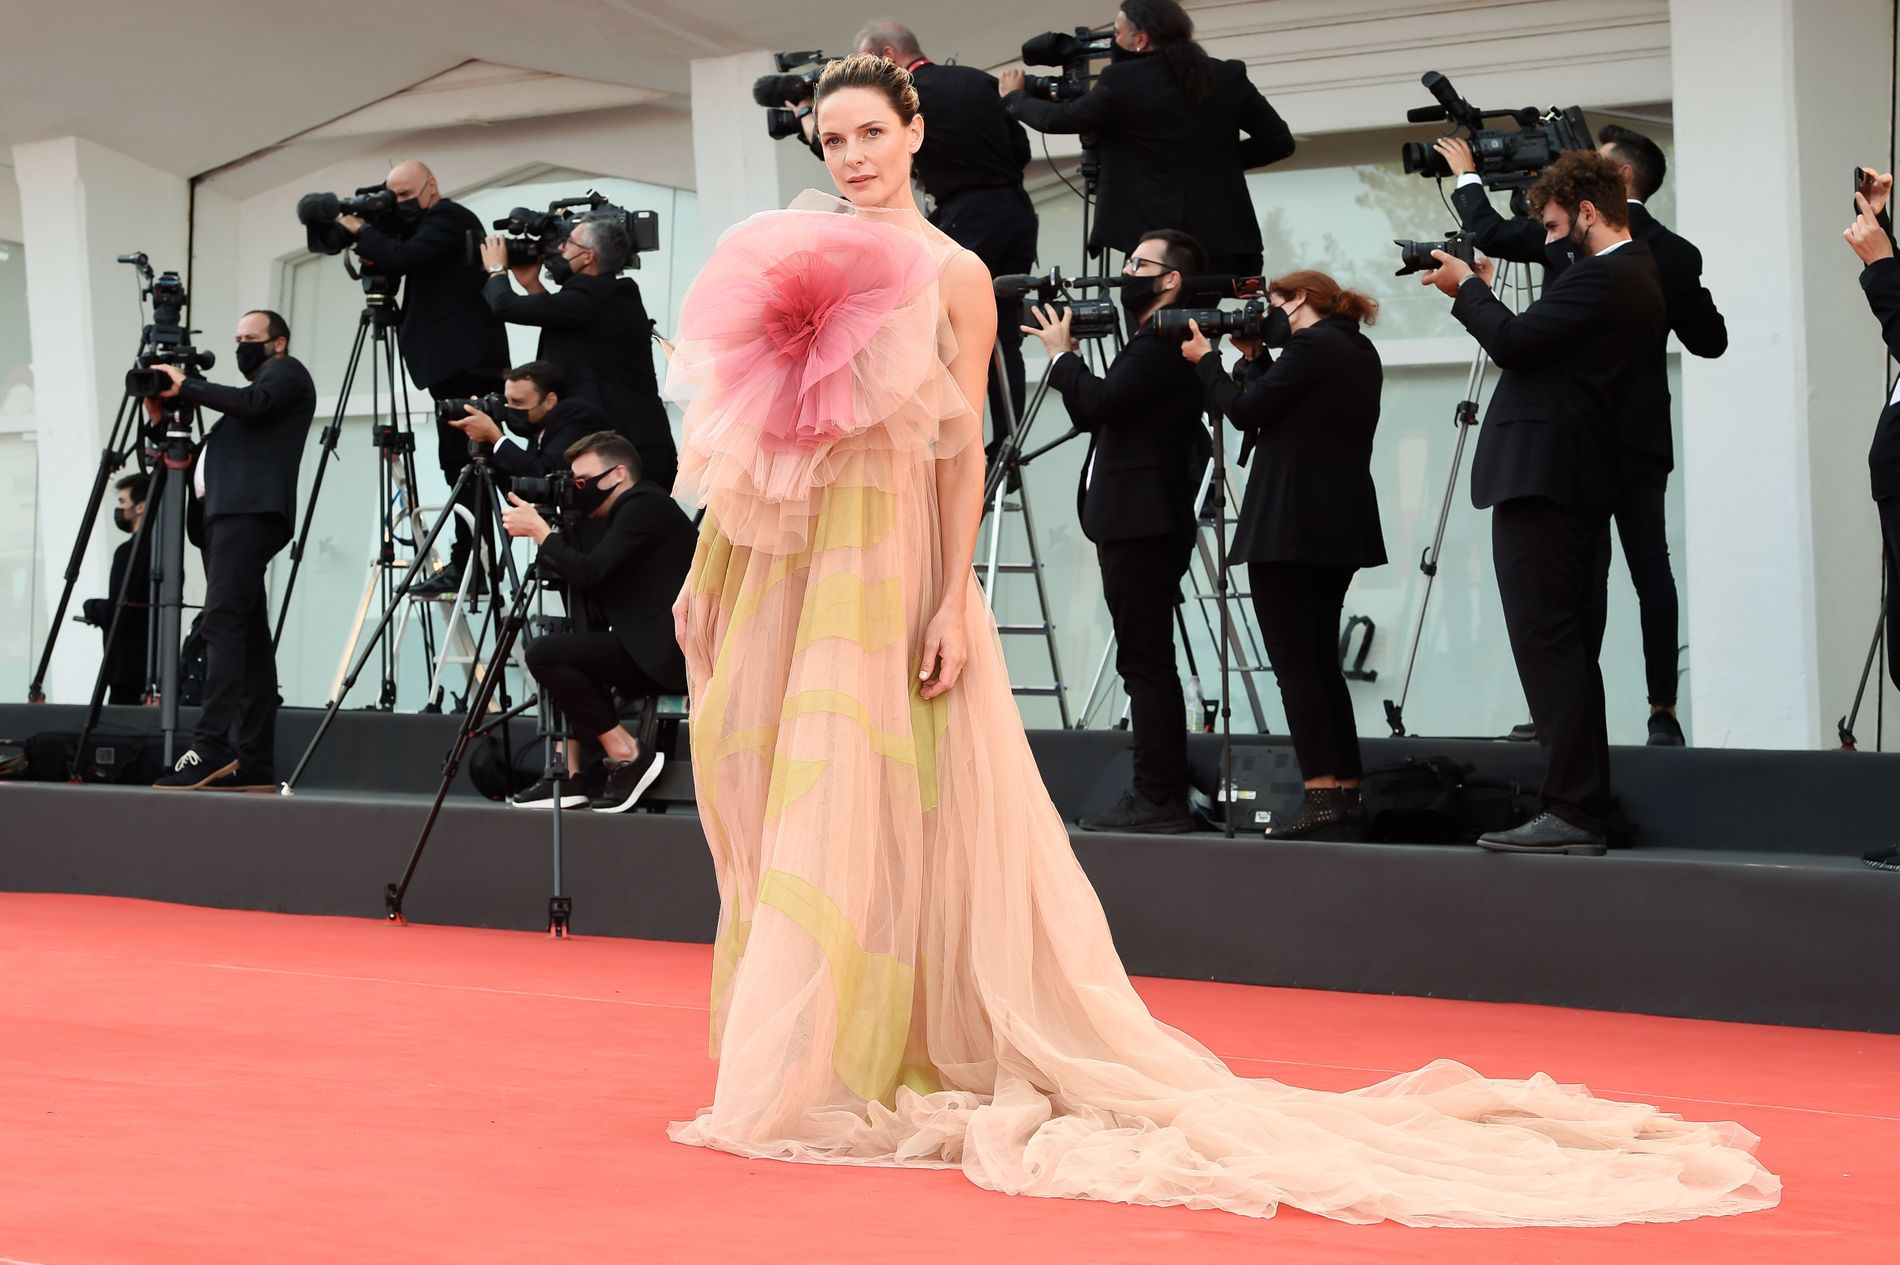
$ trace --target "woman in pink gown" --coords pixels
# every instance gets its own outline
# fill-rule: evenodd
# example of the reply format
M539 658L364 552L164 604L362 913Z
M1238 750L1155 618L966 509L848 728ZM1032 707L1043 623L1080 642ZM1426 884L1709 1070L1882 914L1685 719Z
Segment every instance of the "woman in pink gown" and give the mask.
M1205 1047L1152 1017L1124 974L1101 909L1037 772L971 562L981 510L980 410L996 315L986 269L923 219L912 200L908 171L925 127L906 73L884 60L861 56L830 65L816 92L822 146L842 199L814 192L729 230L687 297L668 389L687 403L681 480L707 508L696 560L674 613L691 680L693 769L722 902L713 969L711 1050L719 1065L713 1105L669 1130L673 1140L755 1157L826 1163L959 1169L978 1186L1018 1194L1213 1208L1267 1217L1282 1203L1339 1220L1457 1226L1596 1225L1740 1213L1775 1205L1781 1183L1751 1155L1756 1139L1737 1125L1688 1123L1644 1105L1607 1101L1545 1077L1499 1082L1447 1060L1353 1093L1320 1092L1236 1076Z

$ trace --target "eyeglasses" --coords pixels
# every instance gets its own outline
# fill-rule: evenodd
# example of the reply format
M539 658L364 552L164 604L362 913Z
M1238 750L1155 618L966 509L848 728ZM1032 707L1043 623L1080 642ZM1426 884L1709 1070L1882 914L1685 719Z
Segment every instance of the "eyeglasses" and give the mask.
M1125 269L1139 271L1142 266L1152 266L1162 271L1169 271L1168 265L1163 261L1132 255L1127 258Z

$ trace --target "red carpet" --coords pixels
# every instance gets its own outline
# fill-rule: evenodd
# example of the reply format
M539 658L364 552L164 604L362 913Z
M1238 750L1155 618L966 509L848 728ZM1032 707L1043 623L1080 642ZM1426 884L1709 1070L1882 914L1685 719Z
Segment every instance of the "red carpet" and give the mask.
M1893 1173L1900 1146L1900 1038L1469 1003L1145 980L1141 989L1159 1015L1202 1038L1242 1073L1345 1089L1445 1055L1505 1077L1539 1071L1701 1118L1736 1118L1764 1137L1763 1158L1787 1180L1783 1206L1752 1217L1611 1230L1433 1231L1337 1225L1290 1210L1265 1223L1218 1213L1004 1197L977 1190L955 1174L821 1168L746 1161L669 1144L662 1130L709 1098L713 1066L705 1059L707 947L583 939L177 907L97 898L0 894L0 1261L39 1265L345 1261L1002 1262L1562 1263L1776 1265L1900 1260Z

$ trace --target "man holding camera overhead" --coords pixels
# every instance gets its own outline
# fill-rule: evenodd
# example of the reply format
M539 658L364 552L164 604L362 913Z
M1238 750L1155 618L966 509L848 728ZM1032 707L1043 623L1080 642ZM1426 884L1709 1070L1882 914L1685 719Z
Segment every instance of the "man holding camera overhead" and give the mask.
M1158 225L1172 225L1194 236L1206 253L1210 274L1258 275L1262 265L1261 231L1245 182L1245 172L1291 156L1296 144L1285 123L1251 82L1241 61L1214 61L1193 38L1193 22L1177 0L1124 0L1115 18L1112 59L1085 96L1060 104L1029 97L1023 70L1007 70L998 79L1009 113L1039 132L1092 134L1100 144L1101 164L1098 210L1087 247L1093 254L1105 248L1132 251L1142 233Z
M1644 243L1631 241L1628 207L1618 164L1593 151L1570 151L1546 168L1528 196L1551 246L1567 245L1579 255L1524 312L1514 315L1488 289L1493 267L1484 259L1476 269L1442 250L1432 252L1440 266L1421 278L1455 299L1452 312L1503 371L1485 416L1470 478L1474 506L1492 509L1494 562L1512 651L1546 761L1542 813L1524 826L1480 838L1487 850L1602 855L1616 807L1611 791L1597 615L1597 547L1622 490L1620 418L1654 345L1665 336L1666 308L1654 260Z
M545 241L541 258L509 264L507 239L495 235L487 238L480 253L488 276L482 293L493 312L505 322L541 328L537 358L561 369L571 400L590 400L610 417L610 427L627 437L639 450L645 478L670 491L677 468L677 452L652 361L651 325L637 282L619 275L632 259L633 244L620 214L586 214L556 241ZM550 293L539 280L543 268L559 290ZM517 294L509 282L510 273L525 293Z
M203 553L206 586L200 627L207 655L202 707L191 746L153 786L168 790L275 791L274 728L280 700L268 610L267 565L292 537L299 469L316 402L315 386L305 367L289 354L290 330L280 314L261 310L247 312L237 324L235 365L250 385L237 389L187 377L175 365L155 365L173 381L160 395L223 414L209 431L192 467L188 533ZM161 415L157 399L145 402L154 421Z
M1061 395L1074 427L1091 434L1077 499L1083 533L1096 544L1117 650L1116 666L1129 698L1134 750L1134 784L1113 809L1078 822L1086 830L1181 834L1189 830L1185 700L1176 664L1174 617L1198 522L1194 497L1212 449L1201 415L1201 394L1195 370L1154 328L1154 314L1181 300L1184 277L1204 274L1206 258L1192 236L1171 229L1142 235L1124 264L1121 297L1130 335L1103 378L1090 371L1071 332L1071 313L1037 306L1025 331L1042 339L1052 360L1048 384Z
M605 753L604 791L591 804L597 811L620 812L632 808L662 770L663 753L644 750L620 724L612 693L634 696L684 692L686 688L685 661L675 638L671 607L689 572L697 541L695 530L677 503L657 482L641 479L640 456L632 444L614 431L587 435L566 450L580 520L571 539L554 528L533 505L511 491L504 521L510 536L531 538L539 547L537 568L567 583L569 613L584 609L580 630L543 635L526 643L527 668L565 714L572 734L597 739ZM550 807L553 787L544 784L514 801L521 807ZM578 769L578 751L569 741L569 768ZM571 808L585 801L576 796L561 804Z

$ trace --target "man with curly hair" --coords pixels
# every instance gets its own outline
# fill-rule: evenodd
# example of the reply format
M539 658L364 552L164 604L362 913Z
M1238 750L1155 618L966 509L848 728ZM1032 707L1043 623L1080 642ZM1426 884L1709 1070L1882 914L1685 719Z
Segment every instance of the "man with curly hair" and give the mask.
M1453 313L1503 371L1485 417L1470 479L1474 506L1493 509L1494 562L1512 650L1546 762L1542 814L1517 829L1485 835L1479 843L1492 850L1602 855L1616 807L1611 793L1603 682L1597 660L1598 539L1606 530L1622 485L1619 420L1648 348L1665 336L1666 310L1655 261L1645 244L1632 240L1620 165L1602 153L1568 152L1546 169L1528 198L1552 245L1568 240L1577 257L1529 308L1515 315L1491 293L1489 261L1475 269L1442 252L1433 252L1441 265L1423 278L1454 299Z

